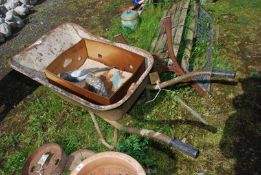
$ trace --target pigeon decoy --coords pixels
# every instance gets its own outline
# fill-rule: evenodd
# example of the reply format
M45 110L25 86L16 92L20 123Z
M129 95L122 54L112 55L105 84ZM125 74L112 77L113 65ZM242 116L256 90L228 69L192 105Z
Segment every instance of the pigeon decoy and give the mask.
M8 11L4 5L0 5L0 16L5 16L6 12Z
M10 10L6 13L5 22L11 26L13 28L22 28L24 26L24 22L23 19L22 19L18 16L16 14L14 10Z
M0 33L1 33L7 38L11 36L12 32L11 33L11 28L7 23L4 23L0 24Z
M30 9L28 8L31 6L24 4L20 5L22 6L17 6L14 10L17 14L21 16L26 16L24 15L28 14Z
M0 17L0 24L4 23L5 21L5 19Z
M19 7L19 0L7 0L7 1L4 5L8 11L9 10L16 8L18 5Z

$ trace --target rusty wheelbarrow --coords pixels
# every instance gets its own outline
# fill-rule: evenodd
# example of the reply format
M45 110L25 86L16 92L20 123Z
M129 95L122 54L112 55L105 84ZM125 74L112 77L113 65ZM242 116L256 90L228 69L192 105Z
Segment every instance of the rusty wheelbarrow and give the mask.
M46 86L67 100L87 109L90 114L102 142L106 146L111 149L114 147L106 142L96 120L96 115L102 118L113 126L115 127L114 134L114 145L117 140L118 130L147 137L164 142L190 156L197 157L199 153L199 150L175 138L172 138L161 133L145 129L132 128L124 126L117 121L128 111L146 87L149 81L149 74L154 63L153 55L144 50L120 43L114 43L103 38L92 35L78 25L71 23L65 23L50 31L50 32L43 36L30 46L9 60L11 67L16 70L45 86ZM89 101L88 96L79 96L76 91L68 90L68 86L59 86L51 81L55 81L55 76L51 79L47 79L45 72L47 67L54 62L57 58L61 57L65 58L67 49L71 51L76 59L81 62L83 59L78 59L77 52L78 47L74 47L82 42L94 42L120 50L120 53L124 52L126 57L131 57L132 54L137 57L142 58L141 69L136 68L136 72L132 72L134 77L123 89L124 93L120 95L121 99L115 99L105 104L93 101L94 98ZM119 53L109 52L103 50L102 47L90 45L92 49L87 51L94 59L110 59L112 55L119 57ZM174 80L170 80L172 84L186 80L191 80L191 77L202 75L202 73L197 73L188 74L181 76ZM129 64L127 68L134 69L137 67ZM50 69L55 71L61 68L53 67ZM211 76L212 72L202 72ZM157 86L152 86L151 89L159 87ZM115 59L115 63L120 60ZM95 49L97 52L92 53ZM77 64L82 65L83 63L77 63ZM160 86L165 87L162 83ZM84 53L81 57L84 57Z

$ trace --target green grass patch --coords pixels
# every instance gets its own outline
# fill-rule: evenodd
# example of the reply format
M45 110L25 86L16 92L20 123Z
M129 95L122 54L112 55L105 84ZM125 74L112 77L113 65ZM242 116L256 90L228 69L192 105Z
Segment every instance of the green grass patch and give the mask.
M163 8L167 8L169 5L168 3L164 5L160 4L156 7L151 4L148 4L145 8L144 12L142 13L140 25L134 30L130 30L122 28L120 18L114 19L112 23L112 26L107 33L104 35L111 40L114 40L114 36L118 34L122 34L127 41L128 41L130 45L132 45L136 47L142 48L146 50L149 50L152 41L155 34L158 30L158 27L161 16L162 16Z
M19 174L26 158L37 148L43 144L48 143L57 143L62 146L66 153L68 155L74 151L84 148L90 149L94 151L102 151L106 150L103 146L99 144L98 135L94 134L95 129L91 120L86 111L78 107L72 105L66 102L58 96L44 87L40 87L33 96L33 100L25 104L23 111L18 117L22 119L26 119L26 123L18 123L23 126L21 132L16 134L11 131L5 131L10 134L4 136L0 136L0 148L1 152L0 157L0 165L2 174ZM111 128L99 119L98 120L102 128L107 134L106 130Z
M231 8L261 8L261 1L259 0L253 0L249 1L243 0L231 0L229 5L230 5Z
M116 147L116 151L122 152L127 154L131 156L137 160L146 167L151 167L156 166L156 161L153 156L149 156L148 152L149 150L149 140L145 138L141 138L140 136L134 135L130 135L132 136L121 137L121 138L117 144Z
M137 101L131 110L120 122L128 126L141 128L152 129L173 137L186 140L186 142L200 149L201 153L198 159L192 159L162 143L157 143L150 140L131 135L120 133L119 141L117 145L117 151L124 152L132 156L142 163L150 174L197 174L200 172L207 174L235 174L235 157L226 158L222 153L219 146L226 128L225 122L230 116L231 111L235 111L232 104L228 104L225 96L213 94L202 98L191 87L187 86L176 86L168 89L172 91L162 91L153 103L145 103L153 98L157 92L152 92L149 98L144 92ZM13 174L21 174L21 169L27 157L37 148L43 144L48 143L57 143L61 145L65 151L67 155L79 149L86 148L97 152L108 151L98 140L99 138L91 119L86 110L65 101L57 95L44 87L40 87L27 99L18 105L15 115L10 114L3 123L4 130L0 128L0 175ZM255 21L260 21L254 14L258 11L250 12L236 6L230 9L230 2L226 1L219 1L215 4L210 4L207 8L215 18L215 22L222 24L221 35L227 34L225 39L221 38L218 44L213 45L212 60L215 68L227 70L231 69L233 61L235 55L234 50L240 37L235 42L236 35L244 33L246 31L244 27L248 27L252 30L256 29ZM147 7L142 15L141 24L135 31L123 30L121 26L119 17L113 20L113 26L104 34L108 39L113 39L114 35L122 33L131 45L139 47L148 50L152 40L158 28L158 23L161 17L163 9L169 5L160 5L156 8L150 5ZM216 132L203 125L198 122L182 107L174 100L177 95L185 101L216 128ZM198 69L205 63L200 61L205 59L205 43L196 45L193 51L193 57L198 58L193 64L198 65ZM97 118L99 124L109 142L112 143L113 137L113 128L102 120ZM163 73L161 76L162 81L175 77L175 74ZM226 88L220 87L220 93L233 91L230 85ZM105 7L108 12L111 7L111 4ZM239 16L242 16L243 20L239 20ZM120 5L118 1L114 5ZM228 132L226 136L230 140Z

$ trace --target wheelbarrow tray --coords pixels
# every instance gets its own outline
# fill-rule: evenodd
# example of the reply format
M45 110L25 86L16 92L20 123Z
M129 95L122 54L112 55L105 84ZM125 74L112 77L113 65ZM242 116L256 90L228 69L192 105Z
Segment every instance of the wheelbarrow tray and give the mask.
M119 43L115 43L100 37L91 34L79 25L72 23L66 23L57 27L49 32L43 36L30 46L19 53L10 59L9 62L12 68L21 73L25 75L56 92L61 96L67 100L76 104L93 112L99 116L109 120L117 120L121 118L131 107L145 88L149 80L148 75L153 66L154 60L151 54L144 50L138 48L123 44ZM131 85L124 96L120 100L115 103L107 105L102 105L96 104L69 91L49 82L44 72L47 66L51 64L56 58L67 50L72 47L78 43L83 39L93 41L97 41L111 46L120 48L138 55L144 57L145 69L136 82Z
M105 105L109 105L117 102L123 98L126 94L131 85L137 81L141 75L145 70L145 59L144 57L119 47L113 46L99 41L95 41L86 39L82 39L81 41L61 54L45 69L45 73L48 79L53 83L64 88L66 88L73 93L86 99L96 104ZM99 73L95 76L101 78L106 88L107 94L103 95L96 93L83 86L63 79L59 77L60 73L68 72L76 70L87 70L94 68L106 68L110 69ZM118 75L121 74L121 78L120 78L116 88L113 85L114 74L118 72Z

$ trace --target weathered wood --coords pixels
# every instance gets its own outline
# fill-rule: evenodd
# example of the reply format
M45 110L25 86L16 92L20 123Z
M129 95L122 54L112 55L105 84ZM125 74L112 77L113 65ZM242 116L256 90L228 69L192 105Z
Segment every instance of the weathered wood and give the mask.
M190 24L189 25L188 31L187 35L185 39L185 48L183 56L181 61L181 65L183 69L187 72L189 71L189 60L191 56L192 48L193 44L193 40L195 33L196 23L198 16L198 7L196 3L194 3L193 6L192 19Z
M166 43L167 39L167 37L165 33L160 36L155 48L155 52L159 52L162 51Z
M155 37L154 38L150 48L150 52L155 52L155 49L158 41L161 35L164 31L163 27L162 26L162 19L167 16L170 10L171 9L167 9L165 10L164 10L161 20L160 20L158 32L157 32Z
M170 11L170 13L168 13L168 16L171 16L172 22L172 32L173 40L175 39L176 33L180 22L180 18L183 10L184 9L184 5L187 9L186 2L188 1L184 0L183 0L176 3L174 3ZM164 28L164 32L159 36L154 49L154 52L161 52L165 50L163 49L167 47L167 36Z
M166 36L162 36L165 35L165 30L162 24L163 18L167 17L165 16L169 16L174 15L172 14L176 12L177 3L178 4L180 3L174 2L172 7L169 9L164 10L162 17L159 23L159 27L158 32L157 32L155 37L154 38L150 48L151 53L152 52L157 52L163 49L166 43Z
M185 1L183 0L184 1L180 1L178 4L175 14L173 14L172 18L171 16L172 20L172 39L174 42L174 40L176 36L177 29L179 24L179 19L180 19L183 7L185 5ZM172 60L168 60L171 62L168 64L172 64ZM167 43L167 41L165 45L166 47Z
M164 28L163 25L161 24L163 32L162 33L159 38L157 43L155 49L156 52L163 51L163 50L167 44L167 36ZM173 20L175 17L174 17L177 11L177 4L181 4L179 3L173 3L173 5L171 9L170 8L170 12L164 17L169 16L173 16ZM162 19L161 22L162 23Z
M155 53L160 52L162 52L167 45L167 36L164 28L162 24L162 19L167 16L171 16L172 22L172 29L173 43L173 47L175 55L177 55L179 48L180 43L181 41L184 28L185 20L187 15L188 9L190 2L190 0L182 0L175 3L175 1L170 9L164 11L163 15L160 22L159 29L151 45L150 51Z
M174 41L173 47L175 55L177 55L179 48L182 37L185 21L187 14L190 1L191 0L185 0L185 3L182 10L180 19L179 20L177 31L175 36Z
M178 3L174 6L176 6L172 14L171 13L172 25L172 36L175 36L176 26L175 27L176 21L178 18L178 12L180 9L181 3Z

